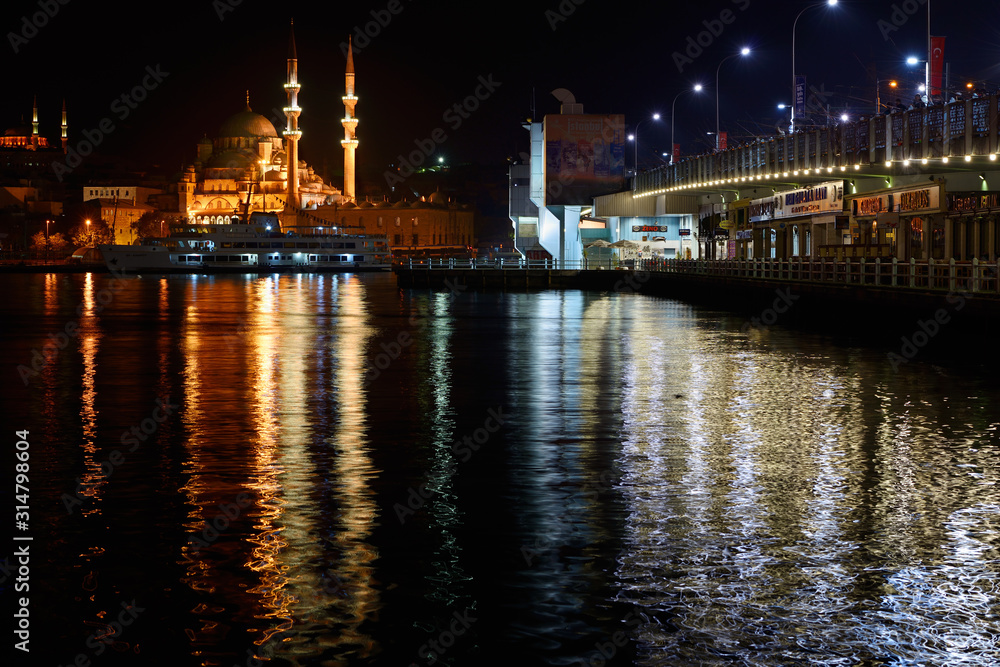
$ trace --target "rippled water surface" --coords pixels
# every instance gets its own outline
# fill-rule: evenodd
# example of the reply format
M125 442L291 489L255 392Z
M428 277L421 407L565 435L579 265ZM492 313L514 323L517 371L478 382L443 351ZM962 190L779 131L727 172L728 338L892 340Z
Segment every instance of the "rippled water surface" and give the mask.
M5 428L30 431L32 662L155 665L978 665L1000 665L1000 492L998 482L998 393L995 374L917 359L894 370L884 350L844 346L817 335L775 327L745 331L743 318L641 294L553 291L526 293L398 290L392 275L144 278L112 283L101 275L7 275L0 333L6 378L0 391Z

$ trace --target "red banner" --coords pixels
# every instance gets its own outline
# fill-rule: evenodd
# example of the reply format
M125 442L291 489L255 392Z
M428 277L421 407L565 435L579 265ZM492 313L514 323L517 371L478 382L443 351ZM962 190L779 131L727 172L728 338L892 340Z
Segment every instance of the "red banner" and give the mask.
M673 147L671 163L679 161L680 155L680 144L673 144Z
M929 95L939 95L941 90L943 63L943 53L945 41L945 36L937 37L931 36L931 43L930 87Z
M727 131L720 131L718 137L718 150L727 150Z

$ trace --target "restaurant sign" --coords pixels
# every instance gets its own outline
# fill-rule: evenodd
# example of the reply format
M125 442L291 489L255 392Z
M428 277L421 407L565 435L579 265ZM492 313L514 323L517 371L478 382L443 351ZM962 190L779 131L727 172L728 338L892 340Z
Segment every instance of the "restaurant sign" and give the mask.
M665 225L661 226L632 226L632 232L659 232L666 233L668 230L668 226Z
M856 197L852 201L851 212L854 217L870 217L889 212L902 213L935 210L940 210L940 186L935 185L930 187L909 189L869 196Z
M752 200L749 206L749 218L752 223L763 223L778 218L783 218L841 211L843 207L843 181L830 181L817 184L808 188L779 192L770 197Z
M979 212L986 212L992 209L996 209L1000 208L1000 192L967 192L963 193L949 193L947 196L947 207L950 212L964 212L968 213Z

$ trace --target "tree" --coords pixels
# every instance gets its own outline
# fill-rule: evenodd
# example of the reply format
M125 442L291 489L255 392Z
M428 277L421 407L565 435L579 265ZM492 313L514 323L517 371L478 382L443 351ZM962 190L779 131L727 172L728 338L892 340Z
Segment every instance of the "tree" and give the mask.
M137 220L132 223L132 227L139 238L157 237L161 235L161 221L164 220L163 214L156 211L148 211Z
M73 228L71 239L73 243L76 247L80 247L95 246L99 244L111 243L111 234L110 230L102 220L97 220L88 225L85 222Z
M46 238L45 231L40 231L31 236L31 249L38 251L44 251L48 250L57 252L63 250L67 244L67 242L62 233L55 233L51 234Z

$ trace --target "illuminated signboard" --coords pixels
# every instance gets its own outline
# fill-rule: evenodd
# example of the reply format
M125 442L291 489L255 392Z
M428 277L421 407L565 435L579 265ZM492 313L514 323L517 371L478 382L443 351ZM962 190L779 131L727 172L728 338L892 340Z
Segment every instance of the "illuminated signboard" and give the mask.
M664 225L665 226L632 226L632 232L660 232L664 233L668 232L668 226Z
M774 213L774 218L814 214L819 213L840 212L843 208L843 181L838 181L822 182L812 187L778 193L774 198L776 202Z
M620 190L624 182L624 162L625 124L623 115L558 114L545 116L543 126L543 138L545 149L544 174L547 205L567 205L590 204L594 196Z
M851 213L856 217L876 216L885 212L905 213L919 211L936 210L940 209L940 185L935 185L927 188L918 188L880 194L864 197L857 197L852 200Z
M947 207L949 211L964 212L974 212L987 210L996 208L1000 208L1000 192L970 192L968 193L949 193L947 196Z

